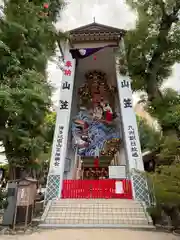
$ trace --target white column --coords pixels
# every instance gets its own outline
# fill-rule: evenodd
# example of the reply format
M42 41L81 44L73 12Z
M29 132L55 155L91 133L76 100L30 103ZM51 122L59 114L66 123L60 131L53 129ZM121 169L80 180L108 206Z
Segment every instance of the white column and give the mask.
M149 205L150 201L148 185L147 184L147 180L144 174L143 175L144 170L144 166L142 156L140 143L137 124L136 117L133 107L132 91L131 86L131 82L130 78L127 74L123 76L120 72L118 58L116 60L116 70L117 82L119 97L121 113L125 147L128 168L132 184L133 195L134 199L142 201ZM124 41L122 40L120 44L120 51L121 57L125 58L125 50Z
M131 83L129 76L124 76L119 74L119 70L117 67L117 81L118 89L120 104L121 113L123 129L123 132L125 144L126 149L127 161L129 168L130 171L134 169L140 171L144 171L144 167L142 157L138 131L136 117L133 107L133 105Z
M75 70L75 59L73 59L70 52L69 51L69 46L67 43L64 54L65 63L65 67L63 71L62 81L61 83L60 94L59 105L57 110L57 114L55 130L53 144L51 158L50 166L49 175L56 175L60 176L59 183L59 192L57 197L61 197L62 186L63 184L63 179L65 163L66 155L68 140L68 136L70 121L71 107L73 91L74 82Z

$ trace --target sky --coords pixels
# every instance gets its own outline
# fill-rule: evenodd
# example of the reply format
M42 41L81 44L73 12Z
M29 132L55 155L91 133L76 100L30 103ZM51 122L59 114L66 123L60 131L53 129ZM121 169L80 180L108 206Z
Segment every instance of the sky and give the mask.
M93 18L95 17L97 23L99 23L125 29L131 29L135 27L135 21L136 17L135 15L126 4L124 0L90 0L92 1L86 0L73 0L72 2L71 0L63 13L61 18L56 25L58 29L66 31L80 26L88 24L93 22ZM57 104L59 97L59 91L62 74L60 69L58 68L57 64L50 62L47 70L49 78L55 88L55 90L52 98L55 105ZM179 82L180 76L180 65L176 64L173 68L173 74L164 84L165 87L171 87L177 89L175 90L180 90L180 86ZM134 101L136 102L138 99L138 94L134 94Z

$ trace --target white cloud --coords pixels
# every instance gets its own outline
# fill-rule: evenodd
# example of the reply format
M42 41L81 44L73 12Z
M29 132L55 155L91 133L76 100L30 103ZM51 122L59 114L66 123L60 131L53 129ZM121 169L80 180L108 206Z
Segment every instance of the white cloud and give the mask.
M178 91L180 91L180 64L175 64L172 71L172 76L164 83L164 87L169 87L173 88Z
M62 18L57 24L57 28L68 30L75 28L79 26L87 24L92 22L94 17L96 18L96 21L106 25L111 25L115 27L123 28L128 29L133 27L134 25L135 16L130 10L128 6L126 5L124 0L111 0L111 3L109 2L110 0L90 0L92 1L84 0L73 0L72 2L68 4L67 8L65 10L62 14Z

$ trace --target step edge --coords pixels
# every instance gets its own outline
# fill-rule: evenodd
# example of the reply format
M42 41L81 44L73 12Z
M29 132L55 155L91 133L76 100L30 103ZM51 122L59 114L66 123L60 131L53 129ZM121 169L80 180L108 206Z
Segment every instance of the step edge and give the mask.
M92 213L96 212L103 213L109 213L107 214L111 213L115 213L122 214L127 213L127 214L131 213L134 214L138 214L136 213L147 215L143 212L145 211L111 211L113 210L107 211L100 211L102 210L97 211L93 210L95 211L89 211L89 209L82 211L81 212L82 208L80 211L76 210L72 211L74 210L64 211L59 212L62 213L73 213L71 212L76 213L90 213L94 212ZM51 213L57 213L57 211L50 210L49 209L48 214Z
M73 217L71 218L62 216L60 217L56 217L52 216L54 217L46 217L45 221L50 220L55 220L62 219L67 220L80 219L84 220L88 219L90 220L99 219L103 219L101 220L106 219L106 220L113 219L111 220L116 219L121 220L119 219L132 221L137 220L144 220L148 221L148 220L145 216L144 218L142 217L137 218L139 217L137 217L129 219L128 217L116 218L112 217L114 218L105 218L93 217L89 217L88 215L88 218L80 217L78 216L77 218Z
M150 224L144 225L140 225L134 224L136 225L119 224L49 224L43 223L38 226L41 228L73 228L122 228L126 229L147 230L152 230L156 227Z

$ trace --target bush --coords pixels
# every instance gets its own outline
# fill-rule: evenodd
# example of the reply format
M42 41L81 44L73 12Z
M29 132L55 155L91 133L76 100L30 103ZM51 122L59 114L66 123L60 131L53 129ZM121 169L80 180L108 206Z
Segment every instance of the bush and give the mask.
M0 210L5 209L6 209L8 204L7 197L7 193L5 192L0 188Z
M153 183L154 187L154 191L156 202L156 206L154 207L149 208L148 211L151 216L153 220L154 224L168 225L170 224L175 228L176 228L180 227L180 164L178 163L179 164L175 164L168 166L161 166L157 168L155 173L149 175Z

